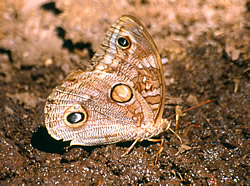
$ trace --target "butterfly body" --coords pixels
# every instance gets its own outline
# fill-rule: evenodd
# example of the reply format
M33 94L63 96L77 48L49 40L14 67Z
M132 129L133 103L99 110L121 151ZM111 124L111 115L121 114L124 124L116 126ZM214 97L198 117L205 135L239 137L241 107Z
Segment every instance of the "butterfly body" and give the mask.
M153 41L146 30L140 22L133 17L125 15L118 19L111 27L108 31L100 47L92 59L91 65L86 72L80 70L72 73L67 77L62 85L55 88L48 98L45 107L45 124L49 134L57 140L62 139L65 141L71 140L71 145L82 145L87 146L109 144L123 141L140 140L150 139L169 127L169 123L162 118L165 99L165 86L163 77L162 66L159 54Z

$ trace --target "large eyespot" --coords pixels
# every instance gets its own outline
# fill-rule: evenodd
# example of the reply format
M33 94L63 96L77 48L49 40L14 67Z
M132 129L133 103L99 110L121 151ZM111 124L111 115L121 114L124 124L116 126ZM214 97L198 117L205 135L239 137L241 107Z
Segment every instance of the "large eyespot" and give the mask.
M73 128L82 126L87 120L87 113L85 109L79 104L75 104L70 107L65 111L63 120L66 125Z
M118 38L117 41L118 44L121 48L126 49L130 48L131 44L130 39L129 38L125 36L122 36Z
M132 90L128 85L124 84L116 84L116 85L112 87L110 94L110 96L112 100L117 102L120 103L125 103L131 100L133 96Z

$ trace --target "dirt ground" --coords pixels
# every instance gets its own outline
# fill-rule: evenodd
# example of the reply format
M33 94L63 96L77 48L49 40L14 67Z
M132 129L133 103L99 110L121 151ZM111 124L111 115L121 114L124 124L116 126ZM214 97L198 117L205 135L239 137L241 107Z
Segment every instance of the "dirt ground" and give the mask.
M0 2L0 149L0 184L96 184L100 185L115 184L125 185L130 184L205 184L212 185L230 183L245 185L249 183L249 93L250 29L250 1L244 0L128 0L105 0L101 1L83 0L63 0L59 1L37 0L5 0ZM56 141L48 135L44 124L43 109L47 97L55 86L60 85L65 77L71 72L79 68L85 69L90 59L100 44L109 25L123 14L129 14L135 16L145 25L158 47L162 59L167 91L164 118L174 114L177 104L184 110L207 100L212 100L209 104L190 110L179 121L178 133L182 138L186 146L176 155L181 145L178 139L168 130L156 137L165 139L164 148L155 167L153 163L160 144L148 142L138 143L128 156L120 158L132 142L93 147L69 146L69 142ZM173 124L171 128L175 129L175 118L171 118Z

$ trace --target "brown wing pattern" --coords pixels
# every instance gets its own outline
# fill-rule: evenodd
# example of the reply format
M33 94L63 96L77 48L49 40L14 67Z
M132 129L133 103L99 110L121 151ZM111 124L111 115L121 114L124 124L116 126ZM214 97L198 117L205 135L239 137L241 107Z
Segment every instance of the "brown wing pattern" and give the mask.
M108 31L100 47L92 59L92 66L87 73L80 70L69 75L61 86L56 87L48 98L45 107L45 124L51 136L56 139L71 140L71 145L93 145L115 143L121 141L126 141L138 139L147 139L157 134L162 131L162 123L161 119L164 106L164 101L165 87L163 77L162 67L159 54L153 41L146 30L140 22L131 16L121 16L111 27Z
M125 15L112 24L105 37L100 47L93 58L92 57L92 62L95 70L104 70L110 73L115 73L119 76L130 79L134 84L134 89L138 91L146 100L149 104L154 114L154 118L158 123L162 116L164 104L165 100L164 101L165 89L165 84L164 82L162 66L159 54L155 44L145 28L137 19L131 16ZM120 48L117 42L118 38L125 37L129 39L132 45L127 49Z

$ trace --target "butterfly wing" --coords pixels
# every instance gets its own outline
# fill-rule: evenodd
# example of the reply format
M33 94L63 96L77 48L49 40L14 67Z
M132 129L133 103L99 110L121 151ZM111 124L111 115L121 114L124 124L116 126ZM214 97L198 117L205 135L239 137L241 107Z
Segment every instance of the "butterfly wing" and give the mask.
M45 124L51 136L57 140L62 139L65 141L72 140L70 145L84 145L89 146L101 144L115 143L116 142L136 139L137 135L134 131L138 131L138 127L135 118L133 118L135 112L141 112L141 106L138 100L137 101L134 95L128 102L124 103L118 104L110 98L110 91L113 85L119 82L123 82L122 80L111 74L100 72L88 72L78 71L69 75L64 83L60 86L56 87L48 98L45 107Z
M139 138L143 139L148 138L158 133L164 106L164 99L165 87L163 77L162 67L159 54L153 41L146 30L140 22L131 16L123 16L115 22L108 31L100 47L92 59L92 66L88 72L78 71L69 75L61 86L56 87L48 98L45 107L45 125L52 137L66 141L71 140L71 145L93 145L113 143L121 141L127 141Z
M159 123L162 117L165 100L165 90L165 85L161 60L156 46L154 42L144 26L135 18L128 15L124 15L111 25L100 47L92 59L92 64L96 70L104 70L110 73L115 73L120 76L127 78L134 83L133 89L137 90L143 97L146 100L154 114L155 123ZM124 47L119 44L121 39L125 39L129 42L129 47Z

